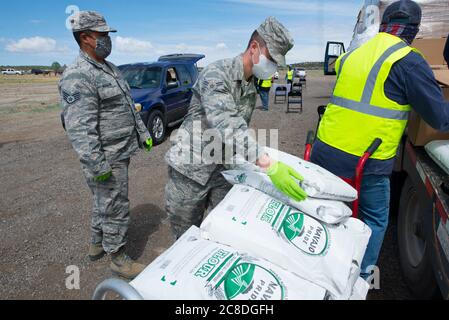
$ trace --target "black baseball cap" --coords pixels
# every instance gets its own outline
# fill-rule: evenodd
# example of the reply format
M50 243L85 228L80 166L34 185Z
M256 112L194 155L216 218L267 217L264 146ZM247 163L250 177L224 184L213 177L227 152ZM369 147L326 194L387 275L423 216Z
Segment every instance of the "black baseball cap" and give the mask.
M422 14L421 6L414 1L410 0L401 0L391 4L385 11L382 20L382 24L397 23L401 23L415 25L421 24Z

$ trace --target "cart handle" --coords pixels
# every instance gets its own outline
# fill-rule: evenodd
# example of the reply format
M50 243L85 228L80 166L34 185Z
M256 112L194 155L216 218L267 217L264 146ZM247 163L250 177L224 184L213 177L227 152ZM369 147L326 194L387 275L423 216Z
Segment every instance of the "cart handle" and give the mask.
M312 150L312 146L315 140L315 134L313 130L310 130L307 135L306 145L305 147L304 160L306 161L310 161L311 157Z
M312 145L314 143L315 139L315 132L312 130L310 130L307 135L306 145Z
M317 109L318 114L320 119L321 119L321 118L324 114L327 108L327 106L325 105L320 105Z
M378 138L376 138L372 143L365 153L368 153L370 156L374 154L378 149L382 143L383 142L382 139Z
M358 164L356 168L356 172L354 182L354 186L360 196L361 189L363 177L363 173L366 163L371 156L371 155L375 153L383 142L381 138L376 138L364 154L359 160ZM357 199L353 204L353 216L354 218L358 218L359 203L359 199Z

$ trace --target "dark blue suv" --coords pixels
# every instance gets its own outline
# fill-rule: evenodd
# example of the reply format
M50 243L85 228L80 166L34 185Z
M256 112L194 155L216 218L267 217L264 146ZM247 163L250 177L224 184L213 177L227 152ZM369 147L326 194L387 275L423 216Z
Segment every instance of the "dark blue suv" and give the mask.
M167 127L172 127L182 122L188 111L192 95L192 88L198 77L198 69L196 63L205 57L204 55L186 54L177 54L160 57L156 63L142 63L123 65L119 67L124 77L131 87L131 93L136 105L136 110L140 115L142 119L147 126L155 144L159 144L163 142L166 136L166 131Z

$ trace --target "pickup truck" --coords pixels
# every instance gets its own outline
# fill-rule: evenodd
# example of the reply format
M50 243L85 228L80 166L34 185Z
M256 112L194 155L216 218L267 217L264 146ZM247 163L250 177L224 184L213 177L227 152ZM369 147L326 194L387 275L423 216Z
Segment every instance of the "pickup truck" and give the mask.
M23 74L22 71L20 71L13 69L5 69L7 70L2 70L1 73L3 75L21 75Z
M392 188L397 184L400 196L391 199L399 205L398 222L398 233L399 257L403 275L408 287L416 298L429 299L440 296L449 301L449 177L431 158L423 147L415 147L406 136L404 137L401 146L401 151L398 157L397 166L392 182Z
M204 55L190 54L174 54L160 57L158 61L153 63L138 63L118 66L131 88L132 97L136 104L136 110L140 115L143 121L147 126L156 146L165 140L168 127L173 127L182 122L187 113L192 96L192 89L197 79L199 74L197 66L197 62L205 57Z

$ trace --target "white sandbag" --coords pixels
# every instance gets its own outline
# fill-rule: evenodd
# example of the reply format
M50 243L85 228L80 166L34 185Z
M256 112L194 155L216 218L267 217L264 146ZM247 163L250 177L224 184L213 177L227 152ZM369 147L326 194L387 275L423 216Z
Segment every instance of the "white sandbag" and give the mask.
M234 184L240 184L252 187L262 192L305 213L315 218L328 224L338 224L348 219L352 214L351 209L345 204L340 201L310 198L300 202L294 200L285 195L276 188L272 183L269 177L265 174L260 172L237 170L222 171L222 174L229 183Z
M345 288L342 294L338 295L332 295L330 296L330 300L351 300L351 298L354 294L354 287L356 284L360 276L360 269L357 265L357 264L353 262L350 272L350 275Z
M350 300L365 300L367 299L367 295L370 289L370 285L364 279L359 277L356 282L353 288L353 292L350 298Z
M449 141L447 140L437 140L439 141L435 141L431 142L425 146L425 149L431 158L437 163L440 168L444 170L448 175L449 173Z
M343 230L350 230L353 240L356 244L354 249L353 257L353 261L348 282L344 291L341 295L333 295L330 299L337 300L352 300L356 297L359 297L355 300L360 300L360 292L363 292L363 286L359 283L357 288L355 288L360 279L361 270L361 266L372 232L370 228L363 222L357 219L349 219L337 226L329 226L329 228L339 228Z
M351 219L353 218L347 220L343 223L339 225L339 228L346 230L349 230L351 234L353 239L357 244L354 252L353 259L357 264L359 268L360 268L372 233L370 227L358 219Z
M321 300L329 298L326 290L283 269L263 259L258 259L227 246L201 239L198 227L192 227L170 248L153 262L130 284L147 300Z
M352 232L351 224L343 224L331 226L324 224L313 218L251 187L235 185L225 198L208 216L204 221L201 227L203 238L228 245L266 259L326 289L335 297L340 297L346 293L352 270L360 265L358 261L353 263L354 255L358 256L360 252L366 249L356 248L359 231Z
M356 190L351 186L340 178L323 168L294 156L271 148L265 148L266 153L272 158L282 162L292 167L302 175L305 180L300 184L308 196L315 198L334 200L349 202L356 200L358 196Z

